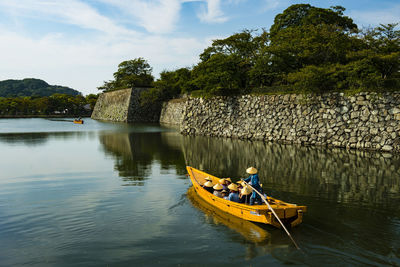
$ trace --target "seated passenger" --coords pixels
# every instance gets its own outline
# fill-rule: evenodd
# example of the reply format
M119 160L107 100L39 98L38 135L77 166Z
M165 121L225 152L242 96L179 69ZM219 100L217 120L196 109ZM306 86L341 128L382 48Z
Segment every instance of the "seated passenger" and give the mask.
M227 187L230 189L230 193L228 199L231 201L235 202L239 202L239 198L238 189L237 185L232 183Z
M222 197L222 193L221 192L223 188L224 187L220 184L217 184L213 186L214 191L213 194L218 197Z
M239 181L237 182L238 192L240 192L243 187L242 182L243 181Z
M241 203L248 204L250 203L250 199L252 191L252 189L250 187L246 186L244 186L241 191L239 195L239 202Z
M223 198L226 200L229 200L228 193L228 191L227 190L223 190L221 191L222 197Z
M223 190L228 190L228 188L226 184L226 180L224 179L220 179L219 182L219 184L221 184L223 188Z
M225 178L226 185L228 186L232 183L231 178Z
M213 185L211 181L207 181L207 183L206 181L202 187L206 190L211 193L213 193L214 189L213 191Z

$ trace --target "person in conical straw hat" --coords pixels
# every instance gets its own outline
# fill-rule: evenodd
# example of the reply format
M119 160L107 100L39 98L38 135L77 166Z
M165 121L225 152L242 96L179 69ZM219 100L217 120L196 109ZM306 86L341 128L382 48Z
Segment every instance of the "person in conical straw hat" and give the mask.
M208 176L204 178L206 181L211 181L212 183L212 179Z
M226 185L229 186L232 182L231 178L225 178Z
M228 191L223 189L221 192L222 196L222 198L226 199L224 200L229 200L228 197Z
M262 193L262 191L259 180L258 173L257 175L258 171L255 167L250 167L246 169L246 172L251 175L248 178L244 179L245 182L249 184L256 190L261 193ZM254 205L255 203L256 202L261 203L261 199L259 195L255 192L257 191L253 191L250 200L250 205Z
M226 179L223 178L219 180L219 183L223 186L223 190L228 190L227 184L226 183Z
M239 191L243 188L243 184L241 183L244 181L240 180L237 182L238 190Z
M214 185L213 188L214 190L213 194L218 197L222 197L222 195L221 191L223 190L223 186L222 185L218 183L219 184Z
M234 191L238 191L238 186L237 185L232 183L232 185L231 183L228 187L229 190Z
M213 191L213 185L211 181L208 181L204 183L203 188L208 191L208 192L213 193L214 189Z
M230 193L228 197L228 200L236 202L240 202L239 201L238 186L237 185L232 183L232 184L229 185L228 188L230 191Z
M239 202L242 203L248 204L251 199L251 197L252 189L248 186L244 186L240 192L239 198Z

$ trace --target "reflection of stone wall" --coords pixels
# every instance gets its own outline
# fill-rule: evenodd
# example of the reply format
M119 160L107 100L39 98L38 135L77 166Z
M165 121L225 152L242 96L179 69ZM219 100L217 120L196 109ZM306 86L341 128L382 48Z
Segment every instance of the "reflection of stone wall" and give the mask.
M315 196L323 193L323 198L349 202L355 200L360 202L377 203L394 202L400 192L400 157L395 155L361 151L348 151L341 149L333 149L266 143L258 141L252 142L243 140L201 137L186 137L183 141L183 148L187 165L203 170L219 177L231 177L236 179L245 176L246 167L254 166L259 169L260 177L265 188L272 190L296 192L304 196Z
M144 90L148 90L145 88L135 88L133 89L126 89L102 93L99 97L97 101L91 117L93 119L121 122L158 122L161 108L159 104L145 105L140 102L140 93Z
M240 138L245 139L275 141L286 143L297 143L317 145L325 145L339 147L393 151L400 151L400 93L362 93L352 96L345 96L341 93L333 93L306 99L303 95L271 95L257 96L219 97L210 99L194 98L189 98L186 106L180 132L187 135L201 135Z

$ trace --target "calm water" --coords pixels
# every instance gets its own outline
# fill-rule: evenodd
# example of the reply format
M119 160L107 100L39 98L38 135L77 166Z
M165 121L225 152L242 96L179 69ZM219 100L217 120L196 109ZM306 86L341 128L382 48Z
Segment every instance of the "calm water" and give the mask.
M70 122L39 119L0 119L0 266L55 266L212 265L228 265L277 266L288 265L311 266L400 266L400 155L350 151L199 137L183 137L174 130L150 124L136 125L104 123L86 119L84 125L76 125ZM185 175L185 165L196 167L218 176L238 178L244 176L246 167L253 165L259 168L262 182L267 193L282 200L309 206L303 224L291 231L303 252L297 251L282 230L246 222L215 210L201 201L190 189L190 181Z

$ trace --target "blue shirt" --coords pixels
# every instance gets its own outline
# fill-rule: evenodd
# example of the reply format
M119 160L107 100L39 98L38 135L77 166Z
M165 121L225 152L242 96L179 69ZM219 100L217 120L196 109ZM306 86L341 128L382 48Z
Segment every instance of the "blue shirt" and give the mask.
M258 187L259 185L259 179L258 174L252 174L254 175L250 175L248 178L244 179L245 182L250 184L250 185L254 187Z
M239 197L238 193L234 192L233 192L229 194L229 200L235 202L239 202Z

